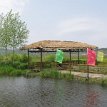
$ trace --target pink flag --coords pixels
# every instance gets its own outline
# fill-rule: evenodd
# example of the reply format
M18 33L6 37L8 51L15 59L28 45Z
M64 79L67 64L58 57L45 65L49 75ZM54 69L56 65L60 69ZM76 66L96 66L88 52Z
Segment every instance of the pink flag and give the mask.
M96 52L95 51L88 48L87 49L87 65L90 65L95 66L96 62Z

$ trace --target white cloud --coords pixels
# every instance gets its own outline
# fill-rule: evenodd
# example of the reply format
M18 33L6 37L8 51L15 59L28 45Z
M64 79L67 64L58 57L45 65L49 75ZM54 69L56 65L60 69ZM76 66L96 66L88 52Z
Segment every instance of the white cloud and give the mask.
M97 18L73 18L75 19L65 20L59 23L58 27L57 25L56 35L62 35L63 38L71 40L85 42L97 45L97 46L102 47L106 46L107 44L106 39L107 41L107 29L106 31L107 25L107 21L103 19L102 20Z
M76 32L87 31L102 31L107 30L105 28L107 27L106 23L107 25L107 23L104 22L106 21L102 21L94 18L75 18L77 19L73 18L75 19L66 20L60 23L57 28L58 29L57 33L59 34L63 34Z
M0 0L0 13L3 13L1 12L5 13L11 10L12 8L13 11L21 13L23 11L25 4L30 0Z

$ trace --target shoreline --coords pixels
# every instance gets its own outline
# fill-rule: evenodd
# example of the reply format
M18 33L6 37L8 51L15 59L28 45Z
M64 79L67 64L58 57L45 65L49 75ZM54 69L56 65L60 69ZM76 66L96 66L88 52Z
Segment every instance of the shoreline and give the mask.
M89 73L89 78L103 78L101 79L107 78L107 75L103 74L99 73L101 74L95 73ZM88 73L80 72L74 71L76 72L72 71L71 70L71 73L75 76L86 78ZM70 72L70 71L65 70L61 70L58 72L65 73L70 73Z
M97 77L99 76L95 77L95 75L94 78L92 78L87 79L86 76L81 76L76 74L76 72L71 72L70 74L70 71L65 72L57 71L51 71L45 70L47 71L36 72L38 73L33 72L29 72L27 75L27 77L32 77L30 78L38 76L42 78L46 78L57 79L61 79L71 81L75 81L75 80L79 82L93 84L99 84L103 86L107 86L107 76L106 78L107 75L100 74L96 74L102 76L102 77ZM104 75L106 77L103 78ZM93 75L91 75L92 77L93 77Z
M9 72L5 74L3 73L2 75L0 72L0 77L8 77L6 76L13 77L20 77L22 76L26 78L33 78L38 76L42 78L46 78L57 79L61 79L71 81L75 81L75 80L79 82L86 83L95 84L99 84L103 86L107 86L107 75L101 74L99 74L89 73L89 80L87 77L87 73L80 72L74 71L76 72L72 71L64 70L48 69L43 70L39 72L40 71L36 71L36 72L31 70L25 69L27 70L17 70L9 73ZM14 72L16 73L13 73Z

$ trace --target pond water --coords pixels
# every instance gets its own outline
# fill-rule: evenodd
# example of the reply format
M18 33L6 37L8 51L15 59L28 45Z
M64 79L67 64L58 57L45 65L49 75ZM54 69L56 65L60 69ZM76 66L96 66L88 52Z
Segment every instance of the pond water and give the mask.
M77 82L68 81L62 80L46 79L38 78L40 77L32 78L27 78L29 79L22 77L1 77L0 80L0 107L107 107L107 87L103 87L99 85L95 85L85 84Z

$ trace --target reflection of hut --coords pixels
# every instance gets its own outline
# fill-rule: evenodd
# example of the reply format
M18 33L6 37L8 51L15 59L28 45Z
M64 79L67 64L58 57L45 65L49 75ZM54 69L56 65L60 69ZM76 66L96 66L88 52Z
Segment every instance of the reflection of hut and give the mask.
M43 40L45 41L41 41L33 43L24 47L24 49L27 49L28 51L28 56L29 58L29 53L32 52L37 53L35 52L40 52L41 58L40 60L41 64L41 69L42 67L42 56L43 52L56 52L56 51L58 48L63 50L63 52L69 52L70 54L70 63L71 61L71 56L72 52L77 52L78 56L78 65L79 63L79 58L80 54L78 53L85 51L86 51L87 48L96 49L97 47L93 45L90 45L86 43L77 42L71 41L65 41L51 40Z

